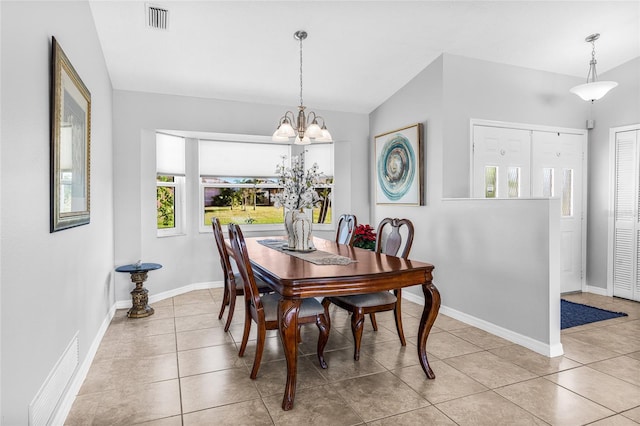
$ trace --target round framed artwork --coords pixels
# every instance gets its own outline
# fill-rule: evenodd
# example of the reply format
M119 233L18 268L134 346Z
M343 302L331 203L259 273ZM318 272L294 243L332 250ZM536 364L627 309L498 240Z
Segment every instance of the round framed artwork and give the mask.
M412 126L375 136L376 161L375 165L376 171L376 203L381 204L394 204L423 205L422 189L421 138L421 123Z
M396 134L384 144L378 158L377 167L378 182L384 195L391 200L396 201L407 195L414 178L416 170L416 156L407 138L401 134Z

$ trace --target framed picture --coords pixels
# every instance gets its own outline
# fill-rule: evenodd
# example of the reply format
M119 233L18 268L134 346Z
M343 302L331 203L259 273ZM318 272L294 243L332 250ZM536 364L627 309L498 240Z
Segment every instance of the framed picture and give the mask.
M423 158L422 124L418 123L410 126L375 136L376 201L377 204L424 205L424 198L423 183L424 179Z
M89 92L55 38L52 38L51 83L50 156L50 233L73 227L88 224L90 220L90 156L91 100Z

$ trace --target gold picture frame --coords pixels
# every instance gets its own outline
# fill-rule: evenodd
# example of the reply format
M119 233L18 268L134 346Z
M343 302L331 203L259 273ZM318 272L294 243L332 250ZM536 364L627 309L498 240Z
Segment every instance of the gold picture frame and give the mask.
M421 206L425 205L424 188L423 143L423 126L421 122L412 125L375 136L375 163L374 167L376 172L376 204L387 204Z
M51 74L50 165L50 233L69 228L90 223L90 146L91 124L91 95L55 38L52 37Z

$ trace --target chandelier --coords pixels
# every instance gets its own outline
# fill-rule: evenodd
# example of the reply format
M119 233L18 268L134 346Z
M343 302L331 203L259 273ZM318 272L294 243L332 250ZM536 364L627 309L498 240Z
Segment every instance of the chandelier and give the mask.
M589 71L587 77L587 82L583 84L571 88L570 91L586 101L592 101L600 99L608 93L611 89L615 88L618 84L617 82L609 81L598 81L596 69L595 48L595 42L600 36L599 32L585 37L585 41L592 43L592 55L589 67Z
M302 41L308 37L306 31L295 31L294 38L299 41L300 49L300 104L298 107L297 120L292 111L288 111L279 119L278 126L272 137L272 141L284 142L289 140L289 138L295 137L294 144L306 145L311 143L311 139L320 142L333 142L332 137L327 129L323 118L312 111L305 115L305 107L303 101L303 84L302 63L303 54ZM318 124L320 119L322 126Z

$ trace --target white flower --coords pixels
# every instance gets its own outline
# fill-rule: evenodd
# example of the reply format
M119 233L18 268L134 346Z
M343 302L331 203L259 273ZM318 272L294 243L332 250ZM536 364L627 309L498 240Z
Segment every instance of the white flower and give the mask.
M318 166L315 162L310 169L304 170L304 152L299 156L293 157L291 167L285 167L284 164L276 166L276 173L279 177L279 184L282 186L283 190L275 195L274 205L277 207L283 206L289 210L308 208L313 208L321 200L314 188L319 184L322 173L318 171ZM287 157L283 157L283 164L285 159Z

